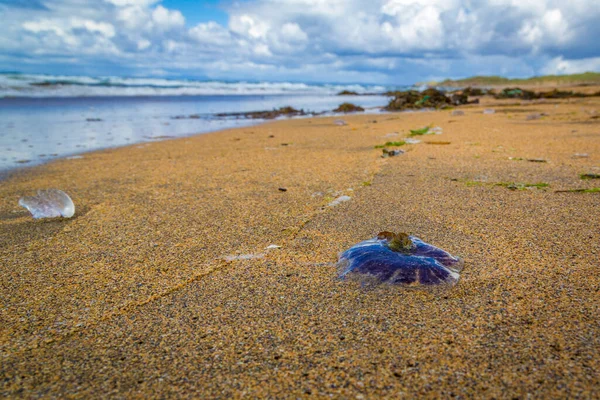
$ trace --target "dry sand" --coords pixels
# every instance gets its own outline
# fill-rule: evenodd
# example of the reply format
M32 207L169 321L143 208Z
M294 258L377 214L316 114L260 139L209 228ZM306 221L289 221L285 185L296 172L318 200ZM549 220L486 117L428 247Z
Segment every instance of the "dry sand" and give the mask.
M360 398L388 397L537 398L600 398L600 270L600 193L559 193L555 190L600 187L598 180L580 180L579 173L600 173L600 97L543 102L485 101L479 106L462 107L466 115L451 117L451 111L346 116L347 126L335 126L332 118L296 119L181 139L98 152L22 171L0 183L0 397L116 398L181 397L203 398L256 397L284 398L309 397ZM407 231L466 260L459 284L448 291L410 290L398 287L363 288L353 282L337 281L335 263L339 252L383 230ZM59 188L70 194L78 209L71 220L34 221L16 201L40 188ZM404 146L405 154L384 160L375 145L402 139L410 130L429 124L443 127L442 136L423 136L421 140L451 142L445 145L423 143ZM510 190L495 183L549 183L548 187ZM331 208L326 205L343 194L352 199ZM533 112L549 114L529 122L525 117ZM495 115L482 115L483 108L495 108ZM528 162L526 158L548 160L544 163ZM588 153L588 157L572 158L575 153ZM265 250L272 243L282 248Z

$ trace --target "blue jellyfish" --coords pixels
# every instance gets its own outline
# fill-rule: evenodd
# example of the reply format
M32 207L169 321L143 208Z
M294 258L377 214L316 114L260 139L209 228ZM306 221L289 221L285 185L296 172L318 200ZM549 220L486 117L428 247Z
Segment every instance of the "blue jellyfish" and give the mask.
M418 238L404 233L381 232L375 238L358 243L341 254L337 265L340 278L352 277L371 282L415 286L425 285L430 286L443 284L452 285L458 283L459 273L463 265L463 260L429 244L424 242Z

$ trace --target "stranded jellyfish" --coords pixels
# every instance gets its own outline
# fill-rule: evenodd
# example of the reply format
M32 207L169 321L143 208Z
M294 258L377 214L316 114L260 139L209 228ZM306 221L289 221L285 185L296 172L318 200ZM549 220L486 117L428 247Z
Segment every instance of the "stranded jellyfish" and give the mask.
M35 219L62 217L69 218L73 216L75 212L75 207L73 202L69 196L61 190L55 189L49 189L47 190L38 190L37 195L35 196L28 196L22 197L19 201L19 205L28 209Z
M341 254L337 265L340 278L353 277L363 281L414 286L425 285L453 285L457 283L463 264L462 260L413 236L403 233L381 232L375 238L358 243Z

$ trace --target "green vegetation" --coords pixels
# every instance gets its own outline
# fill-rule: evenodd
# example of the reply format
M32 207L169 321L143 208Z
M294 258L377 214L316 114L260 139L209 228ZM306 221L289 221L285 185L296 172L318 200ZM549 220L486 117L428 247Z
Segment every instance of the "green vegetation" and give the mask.
M546 188L550 186L548 183L529 183L507 182L500 182L495 184L496 186L500 186L505 187L511 190L523 190L534 187L539 189Z
M470 187L477 186L487 185L496 186L500 186L505 187L511 190L525 190L529 188L533 188L542 189L548 188L550 185L547 183L542 182L538 183L531 183L509 182L503 182L491 183L480 181L469 180L465 180L464 182L466 186Z
M484 184L484 182L478 181L474 181L469 180L465 181L466 186L471 187L476 186L480 186Z
M583 189L577 189L561 190L555 191L558 193L563 193L567 192L574 193L600 193L600 187L593 187L595 188Z
M455 80L448 79L438 83L435 85L455 87L477 86L514 85L518 84L525 85L552 85L575 84L600 84L600 73L594 72L584 72L586 73L567 75L554 75L540 76L523 79L513 79L497 76L477 76L463 79Z
M397 141L393 142L389 141L382 145L378 145L374 146L375 149L379 149L387 147L397 147L405 145L407 143L404 141Z
M426 127L419 129L410 130L410 132L409 136L416 136L425 135L429 133L430 126L426 126Z
M586 174L580 174L580 179L588 180L589 179L600 179L600 174L588 173Z

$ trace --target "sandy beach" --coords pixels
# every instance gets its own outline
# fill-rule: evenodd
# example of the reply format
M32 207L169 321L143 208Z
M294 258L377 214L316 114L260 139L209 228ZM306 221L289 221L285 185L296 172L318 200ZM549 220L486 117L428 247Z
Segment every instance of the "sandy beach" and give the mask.
M283 120L255 126L96 152L16 172L0 184L0 396L75 398L310 398L600 398L600 273L600 193L588 189L600 187L599 179L580 179L581 174L600 174L600 97L537 101L482 99L481 104L458 107L465 115L452 115L452 110L344 116L345 126L336 126L332 117ZM459 283L449 290L433 291L387 286L365 288L353 281L338 281L335 264L341 251L384 230L408 232L465 260ZM63 189L77 205L74 218L36 221L18 203L19 198L45 188ZM403 145L404 154L385 159L375 146L405 138L410 131L430 124L442 128L442 134L420 136L421 143ZM351 200L329 205L343 195Z

